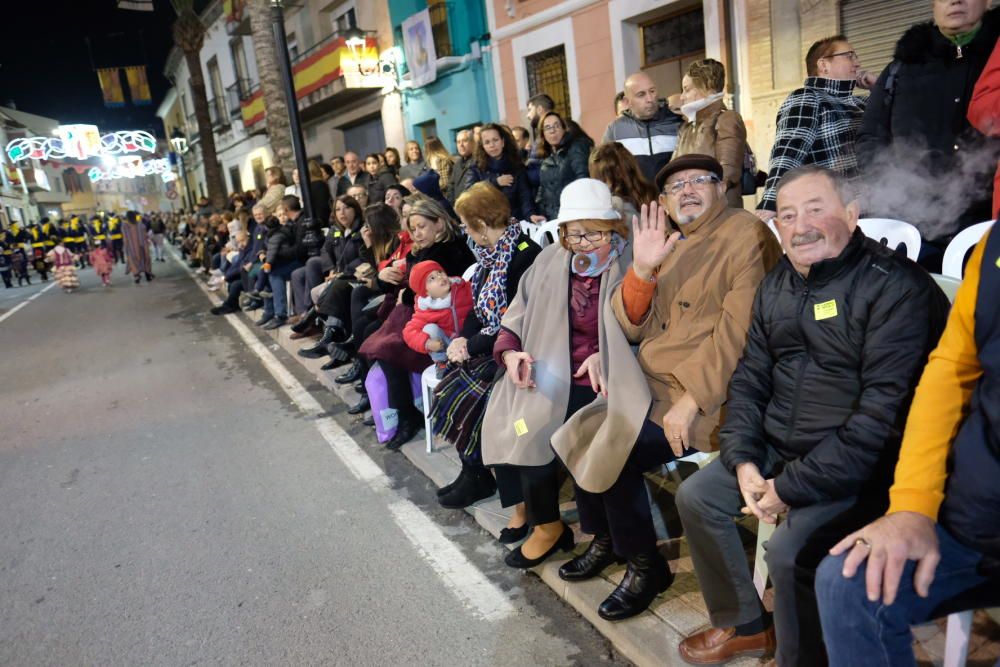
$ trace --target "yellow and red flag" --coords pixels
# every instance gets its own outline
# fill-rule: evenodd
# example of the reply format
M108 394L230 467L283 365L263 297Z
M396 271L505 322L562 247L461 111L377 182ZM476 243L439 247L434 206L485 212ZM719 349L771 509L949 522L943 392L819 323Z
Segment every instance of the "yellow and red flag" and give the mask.
M128 82L132 103L137 106L148 105L152 103L151 93L146 74L146 70L145 66L131 66L125 68L126 77Z
M124 106L125 102L124 97L124 92L121 84L119 68L105 68L96 70L97 72L104 99L105 107L119 107Z

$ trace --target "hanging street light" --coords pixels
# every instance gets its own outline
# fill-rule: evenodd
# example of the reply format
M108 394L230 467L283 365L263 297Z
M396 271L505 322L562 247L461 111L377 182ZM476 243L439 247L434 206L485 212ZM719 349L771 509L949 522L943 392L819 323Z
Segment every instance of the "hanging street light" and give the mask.
M188 142L186 137L179 127L175 127L171 133L170 138L171 145L178 156L178 160L180 168L180 175L184 185L185 198L189 209L193 210L194 206L189 185L186 176L185 162L184 157L188 149Z

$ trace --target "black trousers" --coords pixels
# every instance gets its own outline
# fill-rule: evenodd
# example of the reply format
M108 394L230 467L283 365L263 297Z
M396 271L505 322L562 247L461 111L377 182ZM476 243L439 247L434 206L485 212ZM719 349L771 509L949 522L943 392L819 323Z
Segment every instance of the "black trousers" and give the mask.
M533 526L560 520L559 497L562 463L555 457L550 463L542 466L493 465L502 507L507 507L524 502L528 524ZM572 384L570 388L570 396L564 422L570 418L574 413L594 400L597 394L588 386Z
M326 317L334 317L342 321L346 327L350 324L352 293L356 288L350 281L338 279L324 292L319 301L315 304L318 312Z
M414 398L409 375L406 370L380 360L379 364L382 369L387 381L388 405L398 411L400 423L405 421L411 424L423 422L423 416L414 404Z
M615 553L621 557L628 558L652 552L656 547L656 537L643 474L675 458L661 426L646 419L634 446L616 482L604 493L592 493L575 486L576 500L583 532L594 535L611 536Z
M224 302L224 305L231 307L237 307L239 304L239 296L244 290L244 283L240 278L227 283L227 297Z

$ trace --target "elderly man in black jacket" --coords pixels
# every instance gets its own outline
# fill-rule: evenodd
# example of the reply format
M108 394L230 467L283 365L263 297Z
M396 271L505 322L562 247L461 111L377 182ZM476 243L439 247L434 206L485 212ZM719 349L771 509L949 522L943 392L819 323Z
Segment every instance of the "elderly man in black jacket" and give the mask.
M840 175L813 164L787 172L779 186L777 227L787 256L766 276L757 292L746 347L730 383L726 417L720 431L721 457L682 483L676 500L713 627L684 639L679 648L682 658L696 664L719 664L737 656L770 652L777 636L777 662L782 666L823 664L824 651L813 584L816 568L830 546L883 511L902 428L920 371L944 327L949 302L930 276L916 264L865 236L857 228L858 208ZM767 618L753 584L741 540L732 518L741 511L772 524L785 515L768 544L766 558L774 588L774 624Z
M939 271L945 246L964 227L993 218L990 207L991 179L1000 147L1000 140L987 138L973 128L966 117L973 90L1000 35L1000 7L986 12L990 0L933 0L934 21L913 26L898 40L892 63L885 68L872 91L856 140L858 166L873 191L869 209L875 214L906 220L919 227L923 240L920 262L931 271Z

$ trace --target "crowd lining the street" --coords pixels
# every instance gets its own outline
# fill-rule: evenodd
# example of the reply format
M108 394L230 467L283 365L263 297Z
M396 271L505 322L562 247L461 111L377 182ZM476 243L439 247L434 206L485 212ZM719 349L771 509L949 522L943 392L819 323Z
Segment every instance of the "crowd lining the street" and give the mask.
M306 178L269 167L264 190L234 194L226 211L213 211L206 200L191 215L124 217L161 241L166 233L225 296L215 315L262 309L257 325L317 339L298 354L320 359L363 396L348 412L366 414L380 433L392 433L381 408L395 410L396 427L384 446L398 450L424 427L412 380L431 366L437 381L429 417L435 434L459 450L463 471L437 493L442 507L460 509L496 494L514 512L499 541L518 545L505 557L509 566L528 569L575 545L559 511L559 488L568 473L589 547L558 569L564 581L582 582L623 561L626 575L597 612L612 622L639 615L674 581L657 544L643 473L700 450L720 455L681 484L675 499L712 626L682 640L679 655L691 664L719 664L743 655L774 655L778 665L913 665L911 626L954 610L1000 603L1000 302L1000 236L987 233L970 255L953 305L934 281L944 249L961 229L997 216L1000 191L991 181L1000 153L1000 10L987 10L987 0L934 0L935 22L912 27L899 41L894 60L879 77L866 73L843 35L819 41L806 54L807 80L781 106L767 175L757 172L741 116L724 105L725 68L713 59L691 64L678 94L664 101L647 74L633 73L615 101L618 116L596 142L541 94L528 101L527 128L487 123L459 132L455 157L436 138L363 156L350 151L323 164L310 160ZM904 156L925 189L961 187L961 206L942 219L932 206L924 219L908 217L923 235L919 264L860 232L861 215L892 215L900 195L883 175L886 155ZM773 615L758 596L734 518L743 514L777 526L765 553L774 592ZM76 241L83 222L73 219L60 247L83 258ZM762 186L764 193L751 213L742 200ZM299 195L308 187L314 215L304 213ZM96 244L119 255L114 234Z

